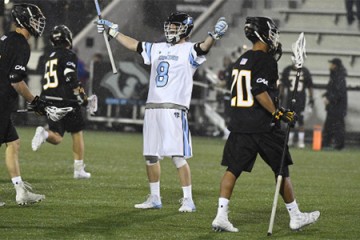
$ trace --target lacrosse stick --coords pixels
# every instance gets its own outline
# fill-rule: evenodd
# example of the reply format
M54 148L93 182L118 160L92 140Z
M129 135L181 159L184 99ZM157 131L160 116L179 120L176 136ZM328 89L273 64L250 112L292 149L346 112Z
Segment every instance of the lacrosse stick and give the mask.
M292 111L296 102L296 97L297 91L300 75L304 61L306 57L306 52L305 48L306 42L303 31L299 36L296 42L292 44L292 49L293 53L292 60L297 70L296 76L295 87L293 92L290 106L290 110ZM288 143L290 128L290 123L288 123L287 126L284 143L280 166L275 192L270 220L268 231L267 235L271 237L273 228L275 217L277 205L280 188L283 178L282 173L283 175L283 167L285 159L286 149Z
M46 107L45 108L46 116L53 121L58 121L62 119L64 117L70 112L73 111L73 108L71 107L58 108L54 106L48 106ZM33 112L35 111L31 108L27 109L21 109L17 110L17 113L22 113Z
M92 115L97 111L98 107L98 99L96 95L92 95L87 98L88 102L88 103L86 107L87 111L88 112ZM81 101L74 99L65 99L60 97L50 96L42 96L43 98L47 100L58 101L62 101L72 103L78 103Z
M106 32L104 30L103 34L106 46L110 60L112 68L113 73L115 74L117 73L117 69L115 64L112 52L107 36ZM100 6L98 2L98 0L94 0L95 6L96 6L97 14L99 19L102 19L101 13Z

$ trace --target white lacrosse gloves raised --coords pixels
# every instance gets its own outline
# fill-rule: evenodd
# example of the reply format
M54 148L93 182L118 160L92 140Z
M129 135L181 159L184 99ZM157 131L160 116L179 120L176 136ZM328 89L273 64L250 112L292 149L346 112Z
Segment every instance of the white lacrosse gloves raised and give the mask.
M114 23L104 19L100 19L94 22L98 25L97 26L98 33L100 33L102 34L105 30L106 29L109 36L110 36L115 39L119 32L118 27L118 25Z
M218 40L221 39L226 32L228 28L228 23L226 21L225 17L220 17L214 27L214 31L212 32L208 32L208 33L214 40Z

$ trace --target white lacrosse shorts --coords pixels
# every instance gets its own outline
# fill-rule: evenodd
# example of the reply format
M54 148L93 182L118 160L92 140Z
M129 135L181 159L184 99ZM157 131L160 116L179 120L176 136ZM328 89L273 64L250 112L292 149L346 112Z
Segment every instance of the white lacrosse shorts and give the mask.
M143 131L143 156L156 156L162 159L163 157L182 156L186 158L192 157L192 150L191 137L187 117L187 113L185 110L175 109L153 108L155 109L146 109L145 111Z

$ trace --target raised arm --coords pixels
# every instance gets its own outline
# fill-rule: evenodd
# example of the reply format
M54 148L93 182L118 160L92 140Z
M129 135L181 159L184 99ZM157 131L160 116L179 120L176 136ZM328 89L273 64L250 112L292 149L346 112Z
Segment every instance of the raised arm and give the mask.
M119 43L128 49L132 51L136 51L139 41L124 34L120 32L119 33L118 25L109 21L104 19L101 19L97 21L96 20L98 32L101 33L105 30L106 30L109 36L116 39Z
M200 45L201 50L205 52L208 52L214 44L216 40L217 40L221 39L223 35L224 35L228 28L228 25L225 18L224 17L220 17L214 27L214 31L208 33L209 35Z

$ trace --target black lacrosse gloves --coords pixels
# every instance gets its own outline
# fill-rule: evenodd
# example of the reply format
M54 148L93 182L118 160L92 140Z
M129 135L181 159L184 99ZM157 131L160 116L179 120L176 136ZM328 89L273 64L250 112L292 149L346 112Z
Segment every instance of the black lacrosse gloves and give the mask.
M74 90L74 95L77 97L78 103L80 106L87 106L88 104L88 98L86 93L85 92L84 88L81 87L81 85L78 89Z
M47 102L42 99L39 96L35 96L35 97L31 103L29 105L29 109L33 110L33 111L39 115L44 115L46 114L45 107L48 105Z
M273 113L272 112L273 118L275 123L280 123L278 122L282 121L289 124L291 126L289 127L294 127L296 123L298 117L297 116L295 112L284 108L282 107L278 109Z

